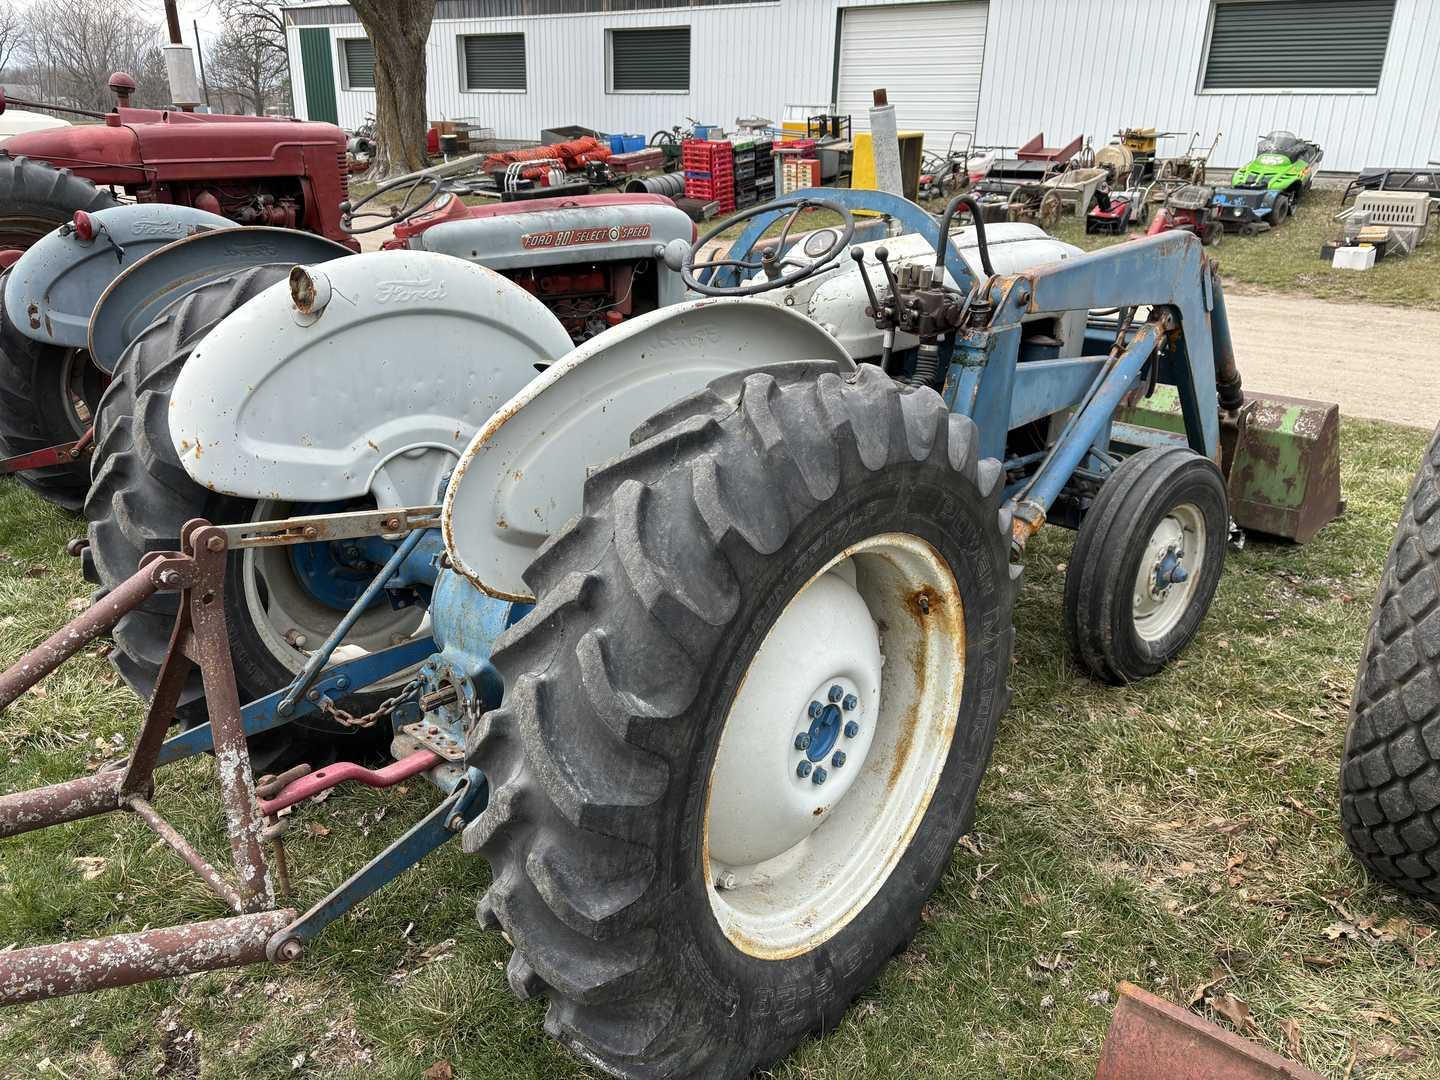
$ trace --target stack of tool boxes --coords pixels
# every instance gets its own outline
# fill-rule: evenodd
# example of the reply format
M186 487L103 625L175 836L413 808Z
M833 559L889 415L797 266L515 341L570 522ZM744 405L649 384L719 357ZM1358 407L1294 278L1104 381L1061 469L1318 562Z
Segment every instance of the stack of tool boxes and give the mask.
M733 153L736 207L742 208L771 200L775 194L775 174L771 163L772 139L751 138L743 141L735 140Z
M682 146L682 165L684 170L686 198L717 203L719 212L732 213L736 208L736 190L733 145L727 141L694 140L685 140Z

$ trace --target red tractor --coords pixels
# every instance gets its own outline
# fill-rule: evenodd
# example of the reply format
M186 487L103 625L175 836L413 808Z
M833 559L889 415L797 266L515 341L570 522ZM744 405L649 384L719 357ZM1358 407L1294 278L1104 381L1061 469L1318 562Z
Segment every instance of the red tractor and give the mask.
M72 220L77 211L97 211L119 204L119 192L134 202L192 207L242 225L278 226L308 231L358 250L359 244L341 228L341 204L348 196L346 134L335 125L308 121L134 108L127 103L135 85L130 76L117 72L108 82L118 101L108 114L61 108L100 121L68 128L14 136L0 150L0 268L9 266L38 239ZM20 476L56 502L77 506L89 483L88 463L77 453L67 462L43 451L84 438L106 379L82 349L48 344L18 332L11 314L0 313L0 457L26 456ZM52 107L11 98L12 104L43 108ZM0 113L7 102L0 91Z

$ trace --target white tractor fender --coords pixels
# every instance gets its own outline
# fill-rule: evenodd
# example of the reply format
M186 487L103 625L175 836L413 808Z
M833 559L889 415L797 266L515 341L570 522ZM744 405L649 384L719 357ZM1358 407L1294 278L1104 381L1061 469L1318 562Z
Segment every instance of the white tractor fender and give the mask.
M498 598L522 601L533 599L522 575L545 540L581 510L584 482L590 471L628 450L631 433L650 417L720 377L759 366L803 360L830 360L853 372L855 364L837 340L801 314L753 298L718 298L688 301L632 318L576 347L493 414L466 448L445 493L441 524L451 565L485 592Z
M170 433L181 462L194 481L218 492L246 498L328 503L372 494L380 506L423 505L436 501L440 483L481 423L571 346L560 321L529 293L494 271L444 254L386 250L291 270L290 279L265 290L227 317L196 348L176 381L171 400Z

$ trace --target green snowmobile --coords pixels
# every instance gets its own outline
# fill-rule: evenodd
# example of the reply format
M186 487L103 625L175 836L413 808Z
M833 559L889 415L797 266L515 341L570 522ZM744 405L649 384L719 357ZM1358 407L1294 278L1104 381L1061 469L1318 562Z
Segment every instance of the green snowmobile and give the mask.
M1289 215L1295 203L1312 184L1324 152L1320 146L1286 131L1274 131L1259 139L1255 158L1232 175L1231 186L1217 189L1214 198L1214 215L1224 226L1250 233L1280 225Z

